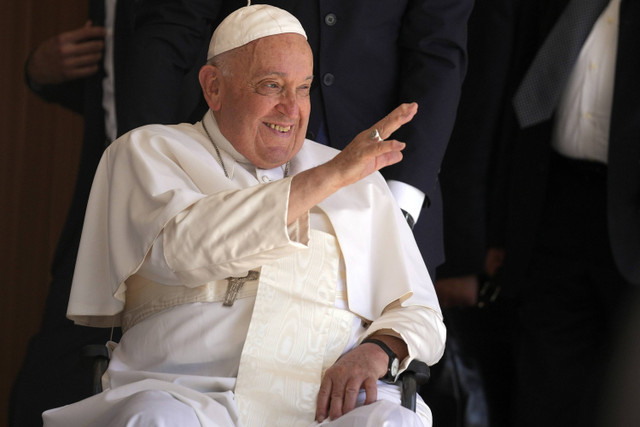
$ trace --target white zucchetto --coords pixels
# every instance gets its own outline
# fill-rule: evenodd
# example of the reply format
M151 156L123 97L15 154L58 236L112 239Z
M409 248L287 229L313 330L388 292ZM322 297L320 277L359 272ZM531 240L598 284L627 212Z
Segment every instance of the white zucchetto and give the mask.
M296 33L306 37L306 33L297 18L285 10L269 5L262 4L258 5L250 5L238 9L226 17L214 31L208 50L207 60L222 53L247 44L257 39L273 35L288 33Z

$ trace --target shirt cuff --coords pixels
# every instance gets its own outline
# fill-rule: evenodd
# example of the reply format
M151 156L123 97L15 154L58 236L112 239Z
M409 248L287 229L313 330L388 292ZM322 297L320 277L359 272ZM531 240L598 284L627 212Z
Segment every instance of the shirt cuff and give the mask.
M400 207L411 215L415 223L417 223L425 197L425 193L413 186L396 180L389 180L387 183L390 190L396 201Z

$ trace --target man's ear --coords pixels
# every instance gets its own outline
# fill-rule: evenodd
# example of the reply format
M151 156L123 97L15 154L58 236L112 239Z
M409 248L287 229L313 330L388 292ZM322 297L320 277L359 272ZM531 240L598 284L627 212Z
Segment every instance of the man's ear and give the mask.
M220 107L220 90L222 73L218 68L212 65L204 65L199 72L199 79L203 94L209 108L213 111L218 111Z

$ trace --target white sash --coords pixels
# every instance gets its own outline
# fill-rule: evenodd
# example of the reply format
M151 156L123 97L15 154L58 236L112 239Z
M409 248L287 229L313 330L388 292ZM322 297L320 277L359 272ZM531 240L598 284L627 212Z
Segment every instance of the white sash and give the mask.
M235 389L235 397L243 426L284 426L307 425L314 421L317 395L322 376L325 370L332 365L343 352L350 336L354 315L348 311L335 308L336 286L338 280L340 252L336 237L312 229L309 250L301 251L262 268L255 305L245 345L242 352L238 376Z

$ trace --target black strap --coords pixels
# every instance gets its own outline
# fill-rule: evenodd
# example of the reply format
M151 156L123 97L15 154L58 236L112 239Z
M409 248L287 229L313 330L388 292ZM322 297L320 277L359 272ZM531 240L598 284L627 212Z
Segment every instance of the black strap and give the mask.
M391 367L394 360L398 359L398 358L394 351L387 345L383 341L372 338L368 338L363 340L361 344L368 343L372 343L377 345L388 355L389 359L388 363L387 372L383 378L382 376L382 380L387 381L395 381L395 377L391 376Z

